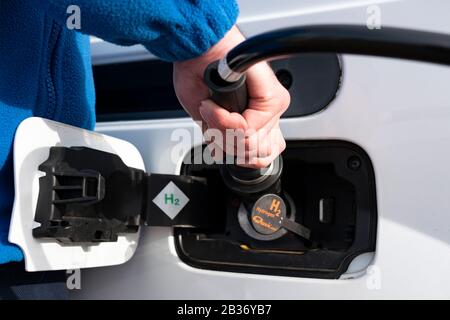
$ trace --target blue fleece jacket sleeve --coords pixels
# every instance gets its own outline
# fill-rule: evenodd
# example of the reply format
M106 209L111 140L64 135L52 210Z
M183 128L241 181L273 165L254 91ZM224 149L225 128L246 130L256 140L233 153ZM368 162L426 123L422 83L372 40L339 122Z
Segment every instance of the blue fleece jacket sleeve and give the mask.
M49 7L49 13L61 24L66 24L68 17L67 8L72 5L77 5L80 9L81 32L87 34L94 35L107 41L121 45L127 45L142 44L151 52L162 59L170 61L186 60L200 55L220 40L236 21L238 14L238 6L235 0L97 0L47 0Z

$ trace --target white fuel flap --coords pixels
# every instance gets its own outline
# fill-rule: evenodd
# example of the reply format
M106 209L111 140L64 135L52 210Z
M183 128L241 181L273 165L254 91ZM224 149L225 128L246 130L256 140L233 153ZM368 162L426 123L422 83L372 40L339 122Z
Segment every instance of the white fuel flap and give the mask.
M50 148L55 146L66 147L87 147L114 154L120 157L127 166L145 171L144 163L141 155L135 146L126 141L42 118L32 117L23 121L17 129L14 142L14 163L15 197L9 235L9 241L19 246L25 255L25 266L27 271L39 271L73 269L116 265L124 263L132 257L137 247L140 232L120 234L116 242L103 242L95 244L85 244L81 245L63 244L56 241L39 239L33 237L32 229L40 225L34 221L39 192L39 178L46 174L38 169L39 165L48 159Z

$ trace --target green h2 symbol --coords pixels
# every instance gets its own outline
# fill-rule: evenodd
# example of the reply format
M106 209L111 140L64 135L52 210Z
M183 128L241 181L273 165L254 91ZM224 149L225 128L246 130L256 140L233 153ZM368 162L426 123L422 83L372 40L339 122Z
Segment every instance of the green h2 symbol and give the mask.
M165 195L164 200L166 205L168 204L175 205L179 205L179 199L174 197L174 195L173 193L169 194L165 193Z

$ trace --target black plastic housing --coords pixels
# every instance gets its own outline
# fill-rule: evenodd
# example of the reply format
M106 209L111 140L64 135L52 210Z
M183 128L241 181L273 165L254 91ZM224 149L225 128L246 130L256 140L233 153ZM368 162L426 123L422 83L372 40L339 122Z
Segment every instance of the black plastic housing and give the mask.
M114 154L84 147L52 147L47 160L39 166L39 170L47 174L39 179L39 185L40 191L36 210L35 221L40 223L39 227L33 229L33 237L55 239L63 243L91 243L117 241L118 234L123 233L137 232L140 222L140 216L143 210L144 202L143 194L144 188L143 180L146 175L144 171L126 166L120 158Z

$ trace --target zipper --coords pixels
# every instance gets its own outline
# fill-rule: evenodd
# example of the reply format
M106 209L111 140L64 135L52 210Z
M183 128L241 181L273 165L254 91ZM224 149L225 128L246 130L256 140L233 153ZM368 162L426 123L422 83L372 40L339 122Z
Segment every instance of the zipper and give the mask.
M55 84L55 74L56 70L55 66L57 57L56 56L56 45L59 38L60 33L60 29L56 23L52 22L51 30L47 48L48 52L46 64L46 79L45 79L47 94L47 104L45 117L53 120L56 113L57 102L57 98Z

